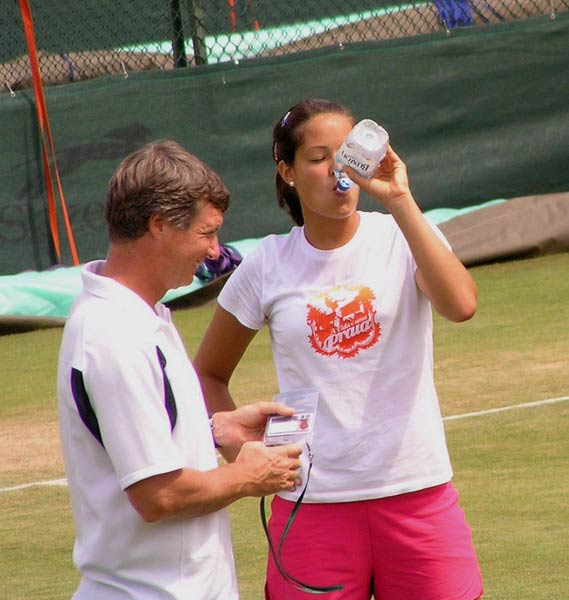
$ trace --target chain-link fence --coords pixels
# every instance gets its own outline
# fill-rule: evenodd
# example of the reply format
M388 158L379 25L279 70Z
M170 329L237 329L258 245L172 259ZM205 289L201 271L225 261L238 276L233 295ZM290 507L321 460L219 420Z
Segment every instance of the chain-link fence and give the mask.
M452 34L452 29L544 15L554 18L558 12L569 10L569 0L442 0L404 2L400 0L289 0L283 3L270 0L114 0L30 0L35 29L42 79L46 85L79 81L114 73L127 77L133 71L180 68L286 54L332 46L338 46L365 41L405 37L440 31ZM31 74L18 0L7 0L0 18L0 84L2 93L13 93L32 84Z

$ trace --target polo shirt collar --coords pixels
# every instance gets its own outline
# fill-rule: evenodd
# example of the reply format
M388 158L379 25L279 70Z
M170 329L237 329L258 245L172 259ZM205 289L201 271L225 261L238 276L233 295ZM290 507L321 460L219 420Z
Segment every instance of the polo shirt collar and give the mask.
M156 320L156 326L159 327L160 323L165 321L171 323L170 311L160 302L154 304L154 310L137 294L134 291L111 278L99 275L106 262L105 260L96 260L85 264L81 273L84 290L93 295L109 300L117 305L127 309L135 314L139 314L141 319L146 320L152 317Z

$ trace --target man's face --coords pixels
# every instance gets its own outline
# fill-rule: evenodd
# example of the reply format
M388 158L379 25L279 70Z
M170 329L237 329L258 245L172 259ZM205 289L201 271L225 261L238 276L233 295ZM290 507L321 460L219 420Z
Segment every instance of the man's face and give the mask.
M165 239L164 246L169 272L167 276L170 289L190 284L196 271L201 263L207 258L214 259L218 258L220 254L219 245L217 234L223 222L223 215L220 210L207 201L202 201L190 225L185 229L180 229L170 224L166 224L164 230Z

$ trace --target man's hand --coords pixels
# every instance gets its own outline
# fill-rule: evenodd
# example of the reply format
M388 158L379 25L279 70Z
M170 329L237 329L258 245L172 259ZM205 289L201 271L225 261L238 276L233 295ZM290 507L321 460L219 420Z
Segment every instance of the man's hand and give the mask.
M301 465L300 456L303 450L298 444L269 447L260 442L246 442L242 447L235 462L235 466L239 466L246 482L246 495L259 497L273 494L282 491L293 491L301 482L298 476L298 471Z
M258 403L244 406L232 411L224 411L215 413L212 418L214 439L219 446L226 447L240 447L247 441L262 441L267 419L271 415L292 416L296 410L279 402L262 401Z

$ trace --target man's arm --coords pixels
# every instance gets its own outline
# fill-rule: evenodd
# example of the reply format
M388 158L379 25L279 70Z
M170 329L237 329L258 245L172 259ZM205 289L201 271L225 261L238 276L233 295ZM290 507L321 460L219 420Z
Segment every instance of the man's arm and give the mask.
M244 444L234 463L229 464L204 472L186 469L182 469L151 477L136 483L126 489L130 502L145 521L152 522L176 515L195 517L214 512L243 497L271 495L280 491L293 491L298 483L298 472L302 447L295 445L265 447L262 442L249 442Z

